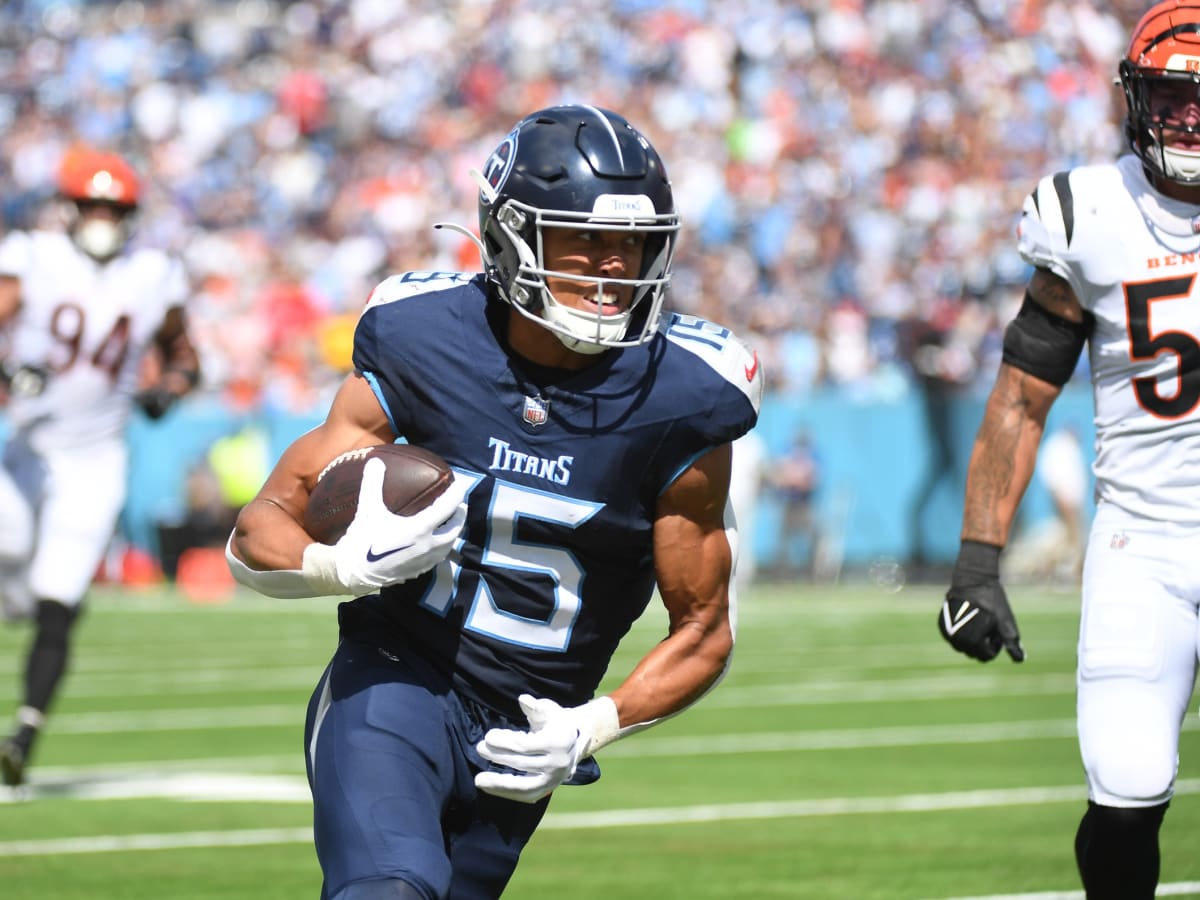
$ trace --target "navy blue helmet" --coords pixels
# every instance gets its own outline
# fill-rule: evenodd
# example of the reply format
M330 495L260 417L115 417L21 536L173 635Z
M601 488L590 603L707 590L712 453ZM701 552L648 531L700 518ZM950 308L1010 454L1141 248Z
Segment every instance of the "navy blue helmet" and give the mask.
M519 122L490 156L484 168L478 204L484 268L502 299L556 334L565 345L578 352L595 353L610 347L632 346L648 341L657 328L679 229L671 186L661 158L646 138L617 113L587 105L563 105L535 112ZM634 278L581 277L547 270L543 256L542 229L546 227L625 231L645 235L641 272ZM617 315L579 311L560 304L546 285L545 277L557 275L595 284L600 292L607 285L634 285L631 308Z

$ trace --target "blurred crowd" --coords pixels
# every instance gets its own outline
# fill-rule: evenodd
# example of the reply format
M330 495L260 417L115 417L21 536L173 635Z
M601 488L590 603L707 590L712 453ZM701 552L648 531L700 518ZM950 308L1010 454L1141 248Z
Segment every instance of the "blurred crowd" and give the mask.
M1014 247L1014 227L1024 197L1043 174L1120 153L1121 96L1112 83L1129 31L1146 4L1024 0L616 0L601 4L540 0L123 0L4 0L0 13L0 226L29 227L43 214L61 151L75 140L126 153L146 178L137 240L171 248L184 259L195 288L190 321L203 355L204 390L239 408L304 411L322 403L347 366L352 325L370 289L384 274L409 269L475 269L479 258L468 241L433 222L477 223L471 176L517 118L558 101L588 102L618 110L647 134L667 162L685 225L670 304L729 325L758 344L775 391L801 391L829 383L873 397L906 390L933 376L966 385L988 364L1028 274Z

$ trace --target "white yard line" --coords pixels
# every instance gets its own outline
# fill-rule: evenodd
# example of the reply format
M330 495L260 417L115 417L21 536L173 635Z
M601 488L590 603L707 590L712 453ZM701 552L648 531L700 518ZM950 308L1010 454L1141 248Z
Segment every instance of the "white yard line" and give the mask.
M942 675L873 680L828 678L810 682L781 682L742 687L724 686L704 701L705 709L821 706L835 704L984 697L1051 696L1073 696L1076 681L1071 673L1015 678L981 673L966 677L948 678ZM99 668L73 679L67 691L74 698L188 695L250 685L262 692L286 689L308 690L316 683L321 665L247 666L245 660L196 672L195 667L172 670L109 671Z
M0 843L0 857L62 855L199 848L207 848L280 844L309 843L312 839L311 827L298 828L260 829L233 831L210 831L154 834L116 835L60 839L17 841Z
M1061 719L985 723L969 725L886 726L869 728L776 732L741 733L726 735L645 737L609 748L606 757L664 757L763 752L785 752L932 745L974 744L1003 740L1027 740L1073 738L1076 733L1074 719ZM54 715L54 732L63 735L234 729L297 726L303 710L293 705L266 705L260 706L108 713L65 713ZM1188 716L1183 731L1200 731L1200 719Z
M889 797L833 798L776 802L717 804L548 814L540 828L551 830L571 830L689 824L709 822L940 811L960 809L1081 802L1085 795L1081 785L902 795ZM117 835L0 842L0 858L168 849L298 843L311 841L310 828L297 828ZM307 787L302 777L181 775L162 778L131 778L82 789L80 796L90 799L139 796L198 801L235 798L242 801L307 802ZM1177 794L1200 794L1200 779L1187 779L1177 784ZM54 795L61 797L69 794L60 784ZM1039 899L1056 895L1036 895L1012 895ZM1001 900L995 897L970 900Z
M1076 687L1073 674L1048 674L1044 676L1013 678L981 673L966 677L948 678L942 675L874 680L828 678L811 682L782 682L741 687L727 685L704 700L705 709L730 708L799 707L895 701L986 697L1073 696ZM126 670L110 671L101 667L73 679L67 690L72 698L168 697L209 693L228 688L252 685L255 691L308 690L318 681L320 665L247 666L244 660L198 671L194 667L169 670L158 668L152 673Z

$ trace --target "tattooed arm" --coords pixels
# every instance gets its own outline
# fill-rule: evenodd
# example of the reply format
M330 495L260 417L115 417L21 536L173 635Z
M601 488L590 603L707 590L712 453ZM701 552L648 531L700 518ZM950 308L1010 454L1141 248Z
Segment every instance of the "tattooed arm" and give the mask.
M1061 387L1041 379L1007 363L1002 363L999 369L972 452L968 470L961 538L1001 546L1006 545L1017 508L1030 482L1049 409L1061 392ZM1045 270L1037 268L1028 286L1027 297L1056 317L1074 323L1084 322L1084 312L1067 281Z
M961 541L950 584L937 620L941 635L958 651L986 663L1005 649L1015 663L1025 659L1016 620L1000 580L999 561L1020 502L1031 480L1047 414L1076 365L1088 332L1087 317L1069 285L1059 277L1039 268L1031 279L1022 308L1005 333L1004 356L976 438L968 468Z

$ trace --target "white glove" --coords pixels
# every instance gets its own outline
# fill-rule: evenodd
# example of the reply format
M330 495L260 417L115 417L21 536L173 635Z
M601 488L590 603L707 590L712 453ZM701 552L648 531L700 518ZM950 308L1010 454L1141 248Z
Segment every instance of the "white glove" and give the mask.
M453 483L425 509L408 516L395 515L383 504L384 463L378 459L369 459L364 467L356 512L345 534L335 545L311 544L304 551L302 572L311 585L335 594L348 593L357 596L373 592L384 586L413 579L439 564L449 555L465 524L467 508L464 498L472 481L456 474Z
M490 729L477 745L478 753L491 763L513 769L525 774L508 773L486 770L475 774L475 784L479 790L507 799L532 804L545 797L574 774L579 762L616 737L619 729L616 706L606 695L579 707L563 708L552 700L523 694L517 700L531 726L529 731Z

